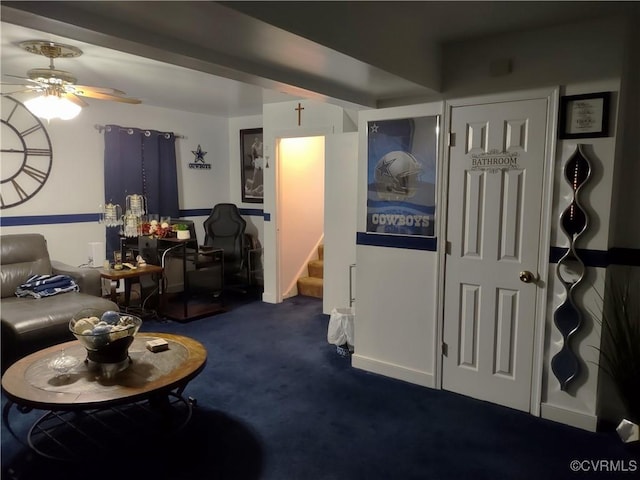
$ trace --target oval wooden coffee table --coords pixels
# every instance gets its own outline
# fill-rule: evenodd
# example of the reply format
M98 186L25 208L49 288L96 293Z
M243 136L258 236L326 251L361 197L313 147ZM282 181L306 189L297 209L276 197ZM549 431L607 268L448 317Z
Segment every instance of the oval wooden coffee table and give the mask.
M184 426L190 420L195 400L182 397L186 385L204 369L207 356L206 350L202 344L191 338L170 334L145 332L137 335L129 349L130 365L124 370L112 376L105 376L102 370L86 361L86 350L77 340L44 349L21 359L9 367L2 378L2 387L9 400L3 410L3 420L11 433L20 440L10 425L10 411L14 404L21 413L29 413L32 409L48 411L33 423L26 435L28 445L36 452L46 457L67 460L74 460L94 451L102 444L111 445L128 441L139 442L142 435L152 438L174 432ZM68 355L80 361L67 374L59 375L48 366L52 360L61 354L62 350ZM146 341L164 338L169 344L169 350L154 353L145 348Z

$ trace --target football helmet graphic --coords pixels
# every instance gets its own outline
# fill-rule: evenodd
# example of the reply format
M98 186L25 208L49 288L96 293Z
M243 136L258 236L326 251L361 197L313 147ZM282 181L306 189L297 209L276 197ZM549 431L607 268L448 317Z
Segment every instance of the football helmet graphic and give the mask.
M378 196L383 200L405 200L414 196L417 188L418 177L422 171L422 167L415 157L409 153L402 151L393 151L384 155L378 162L375 169L375 183Z

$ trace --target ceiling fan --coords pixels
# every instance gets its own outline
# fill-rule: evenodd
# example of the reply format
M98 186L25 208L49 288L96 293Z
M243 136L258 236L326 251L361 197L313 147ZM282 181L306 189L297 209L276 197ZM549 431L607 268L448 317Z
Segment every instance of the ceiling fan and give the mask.
M77 79L69 72L56 69L54 63L55 58L73 58L82 55L82 50L74 46L49 41L37 40L29 40L20 43L19 46L30 53L44 56L50 59L49 68L35 68L28 71L26 77L4 74L7 76L24 80L27 84L21 84L25 89L15 92L3 93L2 96L18 93L30 92L39 93L47 97L66 99L79 107L85 107L89 105L81 97L119 102L133 104L140 104L141 100L125 96L125 92L112 88L81 85L77 85Z

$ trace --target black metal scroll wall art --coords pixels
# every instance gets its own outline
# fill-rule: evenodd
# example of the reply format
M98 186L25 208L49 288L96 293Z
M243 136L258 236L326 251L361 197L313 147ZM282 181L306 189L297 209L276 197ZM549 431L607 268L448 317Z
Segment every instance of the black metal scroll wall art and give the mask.
M569 247L558 263L557 274L564 288L566 293L563 303L557 307L554 313L554 324L563 337L562 349L552 358L551 364L553 373L560 383L561 391L566 391L569 385L577 376L580 370L580 364L577 356L571 347L571 339L579 329L582 323L582 314L575 301L575 290L584 277L585 271L584 264L576 252L576 243L578 239L587 229L589 221L587 214L580 204L580 193L591 174L591 166L583 150L584 145L578 144L575 151L566 163L564 170L565 178L572 190L572 201L560 216L560 227L569 240Z

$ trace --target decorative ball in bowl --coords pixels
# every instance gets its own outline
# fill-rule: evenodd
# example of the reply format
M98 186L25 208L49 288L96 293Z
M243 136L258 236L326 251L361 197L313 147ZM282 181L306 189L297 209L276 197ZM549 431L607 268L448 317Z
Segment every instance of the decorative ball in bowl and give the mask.
M128 359L128 350L142 323L142 319L136 316L112 311L102 312L98 310L87 309L79 312L70 320L69 328L72 333L87 350L87 356L89 360L99 363L113 364L123 362Z

